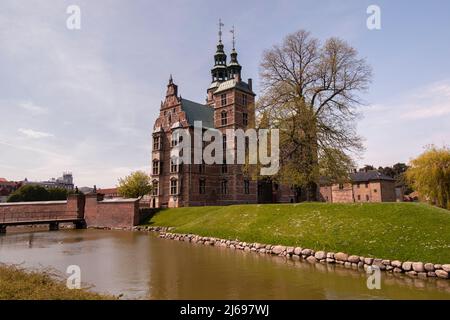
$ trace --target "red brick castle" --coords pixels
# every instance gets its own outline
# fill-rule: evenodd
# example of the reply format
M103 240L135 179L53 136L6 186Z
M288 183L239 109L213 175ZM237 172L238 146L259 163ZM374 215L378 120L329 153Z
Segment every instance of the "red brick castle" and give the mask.
M238 62L234 39L229 63L219 31L219 40L214 58L214 65L211 70L212 81L207 91L206 104L198 103L182 98L178 94L178 88L171 76L167 88L165 100L161 103L160 113L154 124L151 177L154 189L151 198L151 207L173 207L211 205L221 205L262 202L263 197L270 200L263 202L282 201L291 201L289 188L279 188L275 186L276 191L260 184L246 173L242 165L234 164L179 164L171 160L171 151L179 142L179 137L173 133L178 128L188 129L192 137L194 121L202 121L203 128L214 128L223 133L223 146L226 150L227 140L225 134L226 129L246 129L255 127L255 94L252 89L252 79L244 82L241 75L242 67ZM286 189L288 195L283 197L280 189Z

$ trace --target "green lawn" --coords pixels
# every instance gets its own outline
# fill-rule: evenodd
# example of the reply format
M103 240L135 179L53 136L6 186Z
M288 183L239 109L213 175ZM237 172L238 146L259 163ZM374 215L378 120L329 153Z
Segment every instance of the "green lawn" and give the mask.
M285 245L336 252L341 251L351 254L389 259L394 259L441 263L450 263L450 211L418 203L383 203L347 204L303 203L301 204L282 204L242 205L219 207L193 207L161 210L145 224L156 226L170 226L175 228L174 232L195 234L228 239L238 239L242 241Z
M19 267L0 264L0 300L91 300L116 299L116 297L99 294L87 291L86 289L75 290L71 290L66 287L66 283L62 280L57 279L46 271L36 272L38 271L27 271Z

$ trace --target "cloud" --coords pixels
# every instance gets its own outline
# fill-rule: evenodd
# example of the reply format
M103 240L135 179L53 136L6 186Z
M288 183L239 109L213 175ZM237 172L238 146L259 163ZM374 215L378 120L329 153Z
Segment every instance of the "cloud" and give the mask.
M49 133L37 131L30 129L26 129L20 128L18 131L26 136L30 138L36 139L52 137L55 135Z
M40 106L37 105L30 101L25 102L19 103L19 107L23 108L25 110L37 115L38 114L46 114L48 111L48 109L44 107Z

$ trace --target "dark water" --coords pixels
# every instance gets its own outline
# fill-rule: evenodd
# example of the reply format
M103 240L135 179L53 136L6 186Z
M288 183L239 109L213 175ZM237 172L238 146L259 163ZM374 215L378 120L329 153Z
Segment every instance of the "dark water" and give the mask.
M153 234L121 231L87 230L68 230L55 232L41 231L13 231L12 227L5 236L0 236L0 262L9 263L23 263L25 267L52 268L59 270L64 277L68 265L80 265L83 283L88 283L96 286L91 290L114 294L124 294L124 298L139 299L450 299L450 281L433 279L424 280L382 273L381 290L368 290L366 283L367 277L363 272L330 265L314 264L217 247L210 247L175 241L160 239Z

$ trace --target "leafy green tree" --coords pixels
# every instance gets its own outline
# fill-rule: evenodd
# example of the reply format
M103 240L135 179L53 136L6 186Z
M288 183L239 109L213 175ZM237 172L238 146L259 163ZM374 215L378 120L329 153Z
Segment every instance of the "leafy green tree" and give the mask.
M152 187L149 175L142 171L137 171L132 173L124 178L119 179L118 192L122 197L129 198L136 198L141 197L148 194L152 191Z
M47 201L66 200L68 195L68 190L61 188L55 188L47 189L41 186L37 185L24 185L14 192L8 197L7 202L20 202L43 201Z
M406 172L406 176L408 180L418 192L420 197L433 203L440 207L450 209L450 147L444 147L440 149L434 146L430 146L427 150L418 157L410 162L411 166Z
M356 50L344 41L336 38L330 38L322 44L308 32L301 30L287 36L280 45L275 45L264 53L261 65L262 94L258 103L258 111L264 112L272 128L280 128L280 176L285 183L292 185L297 189L306 189L307 201L316 200L317 192L317 184L324 167L331 168L336 167L339 162L349 159L351 155L363 149L362 141L356 133L355 124L358 114L358 107L363 104L360 93L368 89L371 78L371 69L364 59L360 58ZM336 161L332 166L331 161Z

